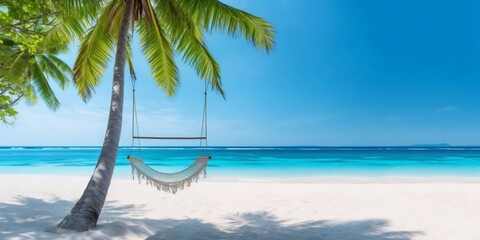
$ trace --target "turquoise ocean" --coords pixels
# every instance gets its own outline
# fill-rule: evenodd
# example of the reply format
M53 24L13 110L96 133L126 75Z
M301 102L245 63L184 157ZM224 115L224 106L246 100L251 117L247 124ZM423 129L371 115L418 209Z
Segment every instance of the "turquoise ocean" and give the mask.
M480 178L480 147L211 147L207 149L194 147L144 147L140 148L120 147L114 178L131 178L131 169L126 156L131 155L141 158L154 169L165 172L173 172L178 171L192 164L197 156L210 155L213 159L208 163L207 178L216 179L255 179L259 180L266 179L310 179L336 177L370 178L399 177L455 177ZM41 147L0 147L0 174L36 174L90 176L100 152L101 147L73 147L69 146Z

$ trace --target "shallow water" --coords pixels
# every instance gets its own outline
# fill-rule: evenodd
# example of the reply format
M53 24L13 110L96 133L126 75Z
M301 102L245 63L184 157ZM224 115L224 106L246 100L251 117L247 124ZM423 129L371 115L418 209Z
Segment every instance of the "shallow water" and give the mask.
M208 175L211 178L252 179L282 179L286 178L297 179L332 177L338 176L349 177L393 177L397 176L424 177L480 177L480 147L459 147L437 148L403 147L211 147L207 150L193 147L147 147L139 148L121 147L118 154L115 176L119 178L130 177L130 165L126 158L130 154L142 158L148 164L157 170L169 172L177 171L190 165L198 155L211 155L213 159L209 162ZM13 173L74 175L89 176L95 165L100 151L100 147L0 147L0 173Z

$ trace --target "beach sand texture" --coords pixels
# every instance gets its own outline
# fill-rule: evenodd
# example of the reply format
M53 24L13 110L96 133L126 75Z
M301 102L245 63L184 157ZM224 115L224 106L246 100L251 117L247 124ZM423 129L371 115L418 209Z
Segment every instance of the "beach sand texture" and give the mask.
M0 174L0 239L277 239L368 240L480 240L480 203L480 183L452 182L386 183L361 183L335 182L298 183L202 181L192 187L173 195L164 193L143 185L139 186L137 181L113 180L107 200L96 230L83 233L53 233L44 231L56 225L71 208L85 187L89 178L60 176Z

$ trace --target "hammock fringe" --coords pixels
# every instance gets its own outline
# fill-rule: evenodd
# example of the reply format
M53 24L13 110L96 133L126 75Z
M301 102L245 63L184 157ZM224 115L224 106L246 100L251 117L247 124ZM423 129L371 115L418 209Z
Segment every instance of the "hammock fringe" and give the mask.
M144 180L146 184L156 188L158 190L174 194L180 190L182 190L186 187L190 187L192 182L198 182L202 174L205 179L206 177L206 169L208 160L197 159L197 161L188 168L178 173L168 174L164 175L173 175L177 174L186 173L188 170L196 167L196 165L200 164L200 167L192 173L187 176L176 181L166 181L169 179L162 180L149 175L142 170L141 167L145 167L155 171L144 164L142 160L130 157L129 158L132 169L132 176L134 180L136 174L139 184ZM139 168L139 164L141 164ZM162 173L156 172L162 174Z

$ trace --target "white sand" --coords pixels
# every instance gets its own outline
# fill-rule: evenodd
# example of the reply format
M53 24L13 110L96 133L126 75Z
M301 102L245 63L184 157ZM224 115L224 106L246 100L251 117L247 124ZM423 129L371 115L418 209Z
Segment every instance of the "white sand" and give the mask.
M32 175L0 175L0 239L285 239L359 240L363 239L380 240L418 240L422 239L441 240L480 240L480 183L451 182L395 183L286 183L220 182L202 181L188 189L173 195L164 193L129 180L114 180L96 230L83 233L56 234L43 231L49 227L55 226L70 209L85 187L88 178Z

